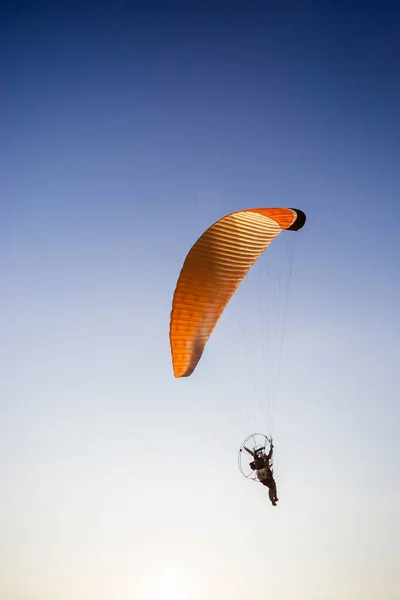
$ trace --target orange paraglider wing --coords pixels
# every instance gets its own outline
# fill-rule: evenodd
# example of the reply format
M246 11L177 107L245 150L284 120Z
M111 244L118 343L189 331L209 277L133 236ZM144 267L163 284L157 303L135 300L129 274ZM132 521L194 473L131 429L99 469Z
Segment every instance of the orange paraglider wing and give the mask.
M190 376L198 364L208 340L225 307L255 261L282 230L298 230L305 224L306 216L301 210L287 208L255 208L232 213L222 218L206 230L191 248L185 260L179 276L174 294L170 322L170 341L174 374L177 378Z

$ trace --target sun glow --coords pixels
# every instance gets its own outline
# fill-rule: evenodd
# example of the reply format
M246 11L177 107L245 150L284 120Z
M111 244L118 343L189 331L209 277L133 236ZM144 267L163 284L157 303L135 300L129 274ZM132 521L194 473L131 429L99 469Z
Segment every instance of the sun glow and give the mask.
M187 577L183 571L175 567L169 566L162 575L157 593L156 600L186 600L191 597Z

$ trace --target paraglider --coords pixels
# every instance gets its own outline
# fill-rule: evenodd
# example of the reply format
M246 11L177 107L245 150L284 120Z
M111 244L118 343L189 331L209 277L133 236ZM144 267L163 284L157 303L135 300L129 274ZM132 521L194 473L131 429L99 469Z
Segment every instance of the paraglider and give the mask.
M173 298L170 322L170 342L174 375L178 378L190 376L196 368L209 338L229 301L255 261L283 230L297 231L304 225L306 218L302 210L285 208L254 208L231 213L215 223L204 232L192 247L186 257L178 279Z
M273 463L272 459L274 446L273 441L262 434L254 433L247 437L241 446L239 452L239 468L242 474L247 478L261 483L269 489L269 499L274 507L278 501L277 489L272 467ZM254 459L249 462L243 451L244 451ZM269 444L269 452L266 451ZM248 466L252 470L248 472ZM252 444L252 449L248 448Z
M192 246L186 257L180 272L173 297L169 333L173 371L175 378L189 377L193 374L203 354L206 345L225 308L254 263L283 230L297 231L303 227L306 221L306 216L302 210L290 208L253 208L231 213L221 218L207 229ZM242 445L239 452L239 468L245 477L261 483L268 488L270 501L274 507L278 501L276 486L272 468L273 441L262 434L251 434ZM257 441L257 436L261 436L261 440Z

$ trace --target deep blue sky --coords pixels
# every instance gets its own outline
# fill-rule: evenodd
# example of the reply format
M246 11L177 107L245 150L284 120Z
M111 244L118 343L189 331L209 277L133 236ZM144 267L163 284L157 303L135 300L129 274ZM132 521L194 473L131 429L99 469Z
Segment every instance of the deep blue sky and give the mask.
M400 277L400 3L382 2L239 3L65 3L1 3L0 225L1 303L0 446L4 476L1 486L0 555L6 566L0 592L9 600L44 599L226 599L264 593L263 580L248 577L249 570L271 564L269 588L276 597L300 600L398 600L400 583L397 567L400 493L397 458L400 451L398 390ZM236 452L251 423L260 428L252 380L266 376L257 370L256 327L245 315L260 289L258 276L250 277L222 318L192 379L174 381L169 354L168 323L174 285L185 254L204 229L224 214L253 206L297 206L307 212L307 225L296 236L276 429L276 470L282 503L274 513L263 493L236 473ZM245 322L250 354L239 343Z

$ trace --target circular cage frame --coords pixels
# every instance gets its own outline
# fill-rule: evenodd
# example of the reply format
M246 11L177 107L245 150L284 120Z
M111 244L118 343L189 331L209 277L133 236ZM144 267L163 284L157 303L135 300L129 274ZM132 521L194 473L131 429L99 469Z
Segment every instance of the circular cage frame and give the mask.
M272 443L272 439L264 434L260 433L252 433L243 442L240 447L238 455L238 464L241 474L247 479L261 484L257 476L257 472L251 469L250 464L252 456L247 452L245 448L249 448L253 451L258 451L262 449L268 454ZM270 462L272 467L272 459Z

